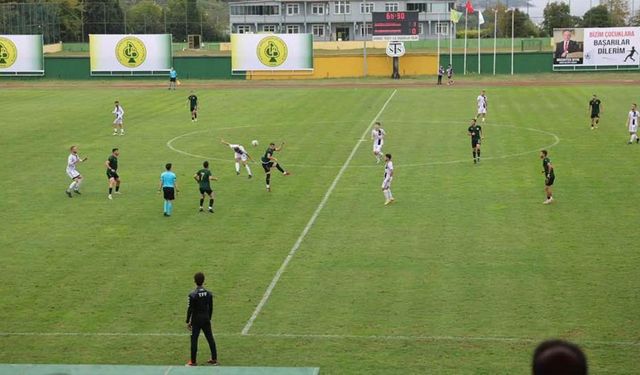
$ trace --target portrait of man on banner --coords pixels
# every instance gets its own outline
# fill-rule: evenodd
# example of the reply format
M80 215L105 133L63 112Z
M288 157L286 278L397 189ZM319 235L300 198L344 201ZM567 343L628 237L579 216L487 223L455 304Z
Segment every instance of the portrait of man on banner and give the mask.
M554 30L554 41L555 45L554 60L554 64L561 65L559 64L567 65L582 64L584 43L583 39L583 29L575 29L569 28L567 29L558 29Z

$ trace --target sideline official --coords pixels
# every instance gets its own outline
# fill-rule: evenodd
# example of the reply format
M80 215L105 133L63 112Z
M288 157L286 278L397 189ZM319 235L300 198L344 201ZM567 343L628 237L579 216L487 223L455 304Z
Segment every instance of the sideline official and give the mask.
M211 358L206 362L215 366L219 365L217 358L217 353L216 346L212 331L211 322L213 307L213 294L207 290L203 286L205 278L203 272L199 272L194 275L194 281L197 287L189 294L188 301L188 305L186 321L187 327L191 332L191 356L187 366L197 366L196 358L199 334L202 330L209 344L211 354Z

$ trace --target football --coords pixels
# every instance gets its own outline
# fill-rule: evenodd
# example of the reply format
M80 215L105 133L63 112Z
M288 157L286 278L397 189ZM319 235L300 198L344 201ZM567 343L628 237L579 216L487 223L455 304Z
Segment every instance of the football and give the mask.
M256 140L252 140L251 143L254 147L258 146L259 142Z

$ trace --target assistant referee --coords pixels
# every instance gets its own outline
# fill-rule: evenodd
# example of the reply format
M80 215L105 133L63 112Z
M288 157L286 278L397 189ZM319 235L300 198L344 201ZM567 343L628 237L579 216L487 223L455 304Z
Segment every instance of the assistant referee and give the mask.
M186 366L197 366L196 358L199 334L202 330L209 344L211 354L211 358L206 362L215 366L219 365L217 358L217 353L216 346L212 331L211 322L213 307L213 297L212 293L205 289L203 285L205 278L203 272L199 272L194 275L194 281L196 285L196 289L191 292L188 297L188 305L186 321L188 330L191 330L191 357Z

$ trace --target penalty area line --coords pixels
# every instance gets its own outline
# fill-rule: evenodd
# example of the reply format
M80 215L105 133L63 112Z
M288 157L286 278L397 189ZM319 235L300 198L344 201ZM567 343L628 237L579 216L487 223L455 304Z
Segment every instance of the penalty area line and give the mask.
M306 225L273 278L251 316L241 331L242 335L247 335L258 316L266 304L279 280L293 257L296 253L309 231L314 224L319 214L323 209L342 176L348 167L360 146L361 143L374 124L379 118L395 95L398 90L394 90L385 102L374 118L369 124L354 147L332 182Z

